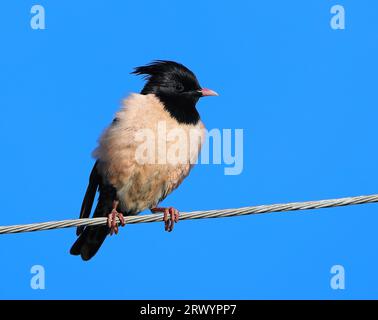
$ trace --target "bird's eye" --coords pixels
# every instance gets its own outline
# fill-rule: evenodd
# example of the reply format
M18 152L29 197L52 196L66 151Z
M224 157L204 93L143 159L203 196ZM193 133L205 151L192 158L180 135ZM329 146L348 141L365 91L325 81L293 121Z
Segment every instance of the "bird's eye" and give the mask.
M178 92L183 92L184 90L184 86L181 84L176 84L175 86L175 90Z

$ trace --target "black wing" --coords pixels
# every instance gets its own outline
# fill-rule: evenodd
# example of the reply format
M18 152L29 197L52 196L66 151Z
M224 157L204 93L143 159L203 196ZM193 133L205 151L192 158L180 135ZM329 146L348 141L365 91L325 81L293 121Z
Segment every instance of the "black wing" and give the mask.
M87 189L82 203L80 214L80 219L83 218L89 218L97 191L101 181L101 178L97 170L98 162L97 160L91 172ZM85 227L81 226L77 228L76 234L79 235L83 232L84 228Z

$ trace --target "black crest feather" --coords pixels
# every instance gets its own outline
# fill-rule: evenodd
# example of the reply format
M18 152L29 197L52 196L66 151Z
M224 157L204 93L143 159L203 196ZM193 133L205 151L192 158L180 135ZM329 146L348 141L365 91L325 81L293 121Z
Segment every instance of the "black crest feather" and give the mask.
M155 60L150 63L144 66L136 67L132 73L132 74L141 75L147 80L151 79L153 77L158 77L164 74L169 73L173 73L190 74L195 78L193 72L183 65L179 63L173 61L165 60Z

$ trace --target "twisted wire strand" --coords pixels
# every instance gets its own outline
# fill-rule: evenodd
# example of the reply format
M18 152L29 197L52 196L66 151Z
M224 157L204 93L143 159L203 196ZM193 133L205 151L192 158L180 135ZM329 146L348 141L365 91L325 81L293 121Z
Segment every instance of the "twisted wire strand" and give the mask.
M378 194L373 195L359 196L315 201L299 202L254 206L230 209L210 210L197 211L180 213L180 220L228 217L277 212L285 212L303 210L309 210L327 208L374 203L378 203ZM108 222L106 217L100 218L93 218L66 220L27 224L23 225L0 226L0 234L7 234L29 232L55 229L66 228L81 226L91 226L104 225ZM129 216L124 217L126 224L146 223L163 221L163 214L147 214L149 215Z

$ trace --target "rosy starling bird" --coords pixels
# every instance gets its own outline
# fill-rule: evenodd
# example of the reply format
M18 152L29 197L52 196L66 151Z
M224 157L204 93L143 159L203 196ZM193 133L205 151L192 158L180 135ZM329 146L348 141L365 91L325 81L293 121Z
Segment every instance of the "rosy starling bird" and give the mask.
M147 209L164 214L165 231L172 231L175 223L179 221L179 211L172 207L163 208L158 206L163 199L181 184L197 160L205 135L205 129L195 105L201 97L218 95L213 90L201 88L194 73L181 64L171 61L157 60L145 66L138 67L131 73L144 76L146 83L140 94L131 94L124 102L112 123L103 133L93 154L96 161L89 178L89 184L81 207L80 218L89 218L97 191L99 192L98 202L93 217L107 217L107 225L81 227L77 227L78 238L69 252L74 255L80 255L83 260L89 260L95 255L107 236L118 233L117 217L123 227L125 223L124 216L135 215ZM164 143L150 143L144 152L140 152L143 143L137 139L138 135L149 135L160 141L163 137ZM181 154L179 161L170 161L170 157L166 155L172 148ZM180 132L186 139L172 139L172 133ZM191 138L196 131L198 143L193 145ZM146 161L145 152L151 156Z

